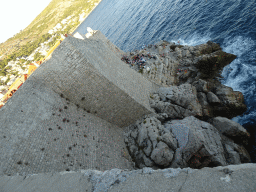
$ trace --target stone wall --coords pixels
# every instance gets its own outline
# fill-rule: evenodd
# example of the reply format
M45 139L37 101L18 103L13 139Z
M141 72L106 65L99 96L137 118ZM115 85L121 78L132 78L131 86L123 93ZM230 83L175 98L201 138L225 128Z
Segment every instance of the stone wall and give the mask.
M153 112L149 105L149 95L161 86L159 86L149 81L136 72L131 69L127 66L118 58L114 52L110 50L106 44L99 40L89 39L83 40L68 36L54 52L51 59L42 64L46 73L42 73L37 69L31 76L46 82L46 86L50 87L59 94L63 94L64 97L83 108L88 112L95 114L101 118L120 127L127 126L133 122L136 118ZM54 76L54 78L47 78L47 76Z
M122 127L132 123L145 114L154 113L149 104L149 95L159 87L125 65L109 47L106 43L98 39L78 39L69 35L53 53L50 59L41 64L37 69L15 93L0 110L0 142L1 146L0 153L0 175L7 175L41 173L67 171L74 171L82 169L108 170L114 168L134 170L134 165L125 146Z

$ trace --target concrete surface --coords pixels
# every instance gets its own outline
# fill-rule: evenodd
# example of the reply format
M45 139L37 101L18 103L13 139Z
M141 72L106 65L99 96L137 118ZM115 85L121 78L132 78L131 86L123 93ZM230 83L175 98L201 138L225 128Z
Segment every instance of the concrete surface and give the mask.
M109 192L180 192L256 192L256 165L249 163L248 164L221 166L213 168L204 168L200 170L188 168L180 169L181 168L175 169L154 170L150 168L145 168L141 170L131 171L126 171L118 169L113 169L105 172L89 170L82 170L78 172L65 172L50 174L42 174L23 176L2 176L0 182L1 192L52 192L50 191L59 192Z

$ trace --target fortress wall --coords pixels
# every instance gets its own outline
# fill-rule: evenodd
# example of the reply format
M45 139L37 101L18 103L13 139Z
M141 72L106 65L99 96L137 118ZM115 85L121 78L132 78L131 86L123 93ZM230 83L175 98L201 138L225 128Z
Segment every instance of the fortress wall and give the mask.
M79 106L103 119L120 127L124 127L136 121L139 117L153 112L149 104L149 95L159 87L149 81L140 74L131 69L118 58L113 51L112 51L102 41L89 39L82 40L69 36L62 43L54 52L51 59L45 62L42 68L46 72L42 73L38 70L31 75L46 82L46 86L50 87L56 92L63 95ZM53 78L47 78L47 76L51 76ZM64 91L59 88L65 88Z
M35 79L30 78L24 87L21 88L0 110L0 125L1 129L0 136L0 175L32 174L39 173L57 172L69 170L72 171L77 171L81 169L92 169L104 171L112 168L116 168L133 170L134 164L131 160L125 147L122 129L83 110L60 96Z
M67 170L74 171L82 169L108 170L114 168L127 169L132 170L134 167L124 143L122 126L126 126L140 118L145 114L152 113L148 102L149 93L158 87L148 82L144 77L130 69L117 59L114 52L109 49L107 45L97 40L82 40L71 37L67 37L53 53L51 58L40 65L37 69L14 94L0 110L0 175L30 174L35 173L58 172Z
M106 36L99 31L97 30L95 30L92 36L91 35L89 39L99 40L107 45L112 52L114 52L117 57L121 59L123 55L127 54L126 53L120 49L120 48L113 44L110 40L106 38ZM85 35L84 36L85 38Z

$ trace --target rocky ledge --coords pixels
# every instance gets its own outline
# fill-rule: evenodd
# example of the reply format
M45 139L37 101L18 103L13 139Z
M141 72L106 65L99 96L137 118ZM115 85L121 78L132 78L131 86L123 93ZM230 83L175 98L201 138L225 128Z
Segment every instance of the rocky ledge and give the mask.
M251 163L250 157L244 146L247 146L250 134L239 124L229 119L243 114L247 110L242 93L224 85L219 82L221 72L223 68L234 60L236 56L222 51L219 45L209 41L205 44L194 46L187 46L177 45L161 40L158 44L145 47L139 51L129 52L121 58L133 69L140 73L149 80L161 85L161 87L157 92L150 96L150 104L155 114L146 115L135 123L127 127L124 134L126 146L137 168L150 167L154 169L177 168L197 168L223 166L234 164Z

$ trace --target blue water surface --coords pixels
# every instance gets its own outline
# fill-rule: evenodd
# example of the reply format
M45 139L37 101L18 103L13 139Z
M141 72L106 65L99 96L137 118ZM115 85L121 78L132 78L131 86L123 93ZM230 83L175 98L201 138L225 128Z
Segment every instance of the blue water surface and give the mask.
M251 135L251 146L246 148L250 154L253 163L256 163L256 141L255 139L256 131L256 69L256 7L255 0L157 0L128 0L103 0L77 29L75 32L87 33L87 27L91 27L94 30L99 30L110 40L117 46L126 52L141 48L144 45L153 44L159 42L159 40L164 40L177 43L179 41L181 45L186 45L193 46L205 43L209 40L219 44L224 52L235 54L237 57L233 62L224 68L222 75L224 78L221 82L225 85L233 88L234 91L240 91L244 96L248 109L243 115L235 117L232 120L242 125Z

